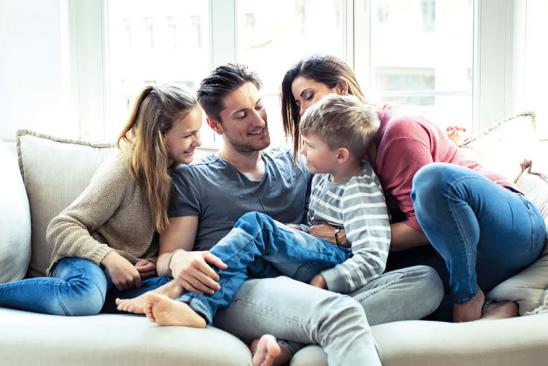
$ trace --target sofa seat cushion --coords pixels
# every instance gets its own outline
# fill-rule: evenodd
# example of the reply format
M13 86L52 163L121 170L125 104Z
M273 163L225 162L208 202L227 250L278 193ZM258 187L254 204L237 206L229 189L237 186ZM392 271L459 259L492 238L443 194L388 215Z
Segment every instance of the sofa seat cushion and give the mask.
M0 191L0 282L7 282L17 280L23 278L26 274L30 259L31 251L31 231L30 212L28 200L18 167L16 157L3 142L0 142L0 165L2 168L2 188Z
M31 211L32 233L32 254L29 271L30 276L44 276L46 270L50 263L51 249L45 238L46 228L50 221L54 217L66 207L84 190L99 165L116 151L112 145L102 144L94 144L78 141L56 138L24 130L19 130L17 136L17 145L20 167L29 200Z
M465 323L447 323L431 321L403 321L374 326L373 331L383 358L383 366L407 366L411 365L432 366L514 366L518 365L537 366L545 366L548 359L548 314L537 315L499 320L483 320Z
M131 366L150 365L158 366L169 365L236 366L249 365L251 358L250 353L246 345L235 337L216 328L197 329L182 327L160 327L141 316L109 314L81 317L67 317L46 315L0 308L0 352L2 365L14 365L71 366L76 365Z

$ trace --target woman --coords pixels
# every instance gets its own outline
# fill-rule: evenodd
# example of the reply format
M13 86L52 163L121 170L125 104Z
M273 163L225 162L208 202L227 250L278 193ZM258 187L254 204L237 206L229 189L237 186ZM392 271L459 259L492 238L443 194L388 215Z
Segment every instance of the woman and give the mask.
M540 255L544 244L545 227L541 214L519 191L511 182L461 155L456 145L433 123L421 117L397 114L389 106L377 110L381 125L375 141L367 149L366 159L373 165L380 179L391 211L403 212L403 221L391 224L392 250L397 251L431 244L443 259L449 275L449 293L453 302L453 321L469 321L481 318L485 299L484 293L532 262ZM331 56L314 56L298 62L286 74L282 83L282 114L285 132L292 137L295 150L300 146L299 118L309 106L330 93L352 94L365 101L364 94L361 90L353 72L343 61ZM514 303L490 305L490 311L501 316L510 316L518 312ZM325 232L332 232L334 228L324 227Z
M201 111L194 96L174 86L148 86L139 95L128 122L118 138L119 152L100 167L82 194L68 207L52 220L47 229L47 240L53 248L52 260L48 269L49 277L27 279L0 285L0 306L56 315L89 315L99 313L105 304L105 297L110 289L109 298L135 296L168 281L170 278L149 278L155 275L155 260L159 248L152 243L155 232L163 232L168 226L167 208L171 182L169 171L173 164L191 162L195 148L200 145Z

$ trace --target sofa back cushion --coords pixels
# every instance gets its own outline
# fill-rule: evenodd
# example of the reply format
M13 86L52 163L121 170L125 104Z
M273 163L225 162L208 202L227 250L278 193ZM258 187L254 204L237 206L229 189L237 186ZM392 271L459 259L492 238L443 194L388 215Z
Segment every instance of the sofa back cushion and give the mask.
M57 138L20 129L17 134L17 149L19 161L19 165L30 204L32 228L32 253L28 276L43 276L50 262L52 248L48 244L45 239L45 233L50 220L71 203L85 188L99 165L116 151L115 146L104 144L95 144L78 141Z
M2 189L0 189L0 282L6 282L18 280L24 277L27 271L31 255L31 228L30 213L28 200L18 167L16 157L3 142L0 142L0 165L2 168Z
M520 174L521 170L520 163L525 159L530 159L536 161L540 155L540 144L536 127L535 114L530 112L525 112L504 120L496 124L492 127L467 140L461 147L461 151L467 156L481 163L485 167L504 176L508 179L513 180Z

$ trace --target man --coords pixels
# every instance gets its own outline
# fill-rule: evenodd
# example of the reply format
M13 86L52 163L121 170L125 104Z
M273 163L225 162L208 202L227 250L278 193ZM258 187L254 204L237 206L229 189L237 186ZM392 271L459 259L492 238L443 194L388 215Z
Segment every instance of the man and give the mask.
M260 80L241 65L226 64L217 68L202 82L198 94L198 100L207 115L207 124L223 138L224 145L216 155L210 156L195 164L178 167L174 174L169 229L160 238L160 255L157 265L159 275L172 275L185 290L212 293L219 288L218 276L211 266L222 268L223 263L207 251L228 233L239 217L250 211L263 212L283 223L301 223L304 219L308 174L302 162L294 162L290 150L264 151L270 144L266 112L260 97ZM370 358L374 347L367 322L358 312L348 297L314 288L284 277L246 281L230 308L218 313L213 324L245 339L254 339L265 333L295 342L320 344L334 363L346 364ZM371 324L406 319L419 319L437 308L443 294L443 288L436 272L427 267L413 267L385 274L373 280L352 295L366 311ZM281 354L270 338L263 338L258 343L254 358L255 364L285 361L302 346L293 342L280 342L283 347ZM254 274L263 271L270 278L276 270L261 262L255 262ZM352 341L348 334L359 334L364 343Z

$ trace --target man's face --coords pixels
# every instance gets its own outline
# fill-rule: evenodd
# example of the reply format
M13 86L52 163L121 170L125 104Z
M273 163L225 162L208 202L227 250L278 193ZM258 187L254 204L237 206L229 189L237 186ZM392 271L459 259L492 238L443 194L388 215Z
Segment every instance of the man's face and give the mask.
M259 92L256 86L252 82L247 82L226 96L223 101L224 107L220 114L221 120L220 127L225 138L225 143L229 144L237 151L243 153L248 153L262 150L269 146L270 140L267 122L267 115L262 103Z

